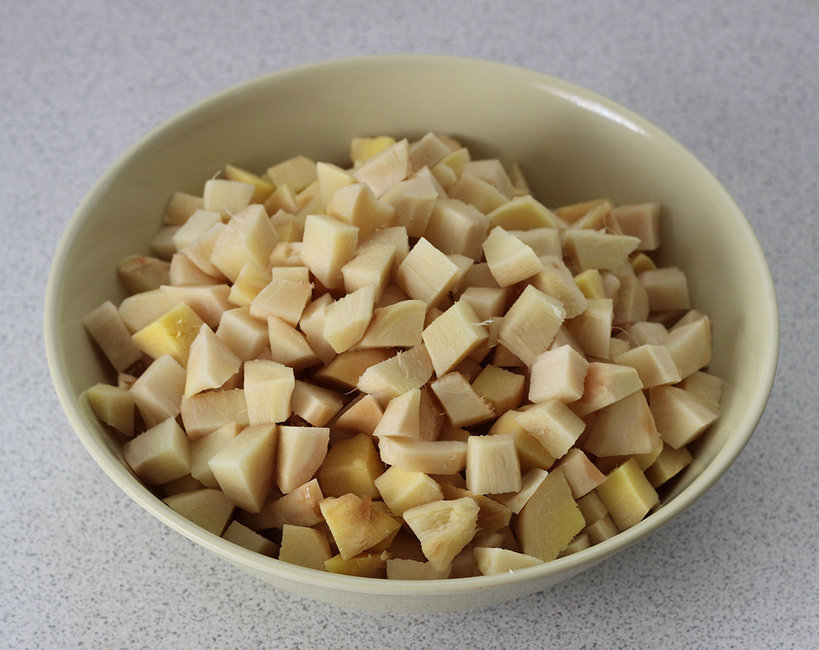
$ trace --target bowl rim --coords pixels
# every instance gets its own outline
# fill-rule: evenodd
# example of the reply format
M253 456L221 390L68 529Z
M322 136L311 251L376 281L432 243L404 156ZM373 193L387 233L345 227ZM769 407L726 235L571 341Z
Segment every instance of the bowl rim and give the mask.
M591 90L543 72L506 63L470 57L434 54L390 54L341 57L280 69L251 78L199 100L154 127L128 147L95 182L74 211L59 240L48 275L44 305L44 340L50 376L61 406L77 436L93 459L115 484L146 511L178 533L214 553L253 572L318 588L389 597L454 595L503 585L541 582L553 574L571 574L591 566L632 545L672 519L698 500L726 471L747 444L764 411L772 389L779 357L779 315L773 280L763 250L747 218L719 180L698 158L661 128L630 109ZM66 370L60 363L58 308L62 279L59 273L88 215L123 167L164 134L211 105L231 101L252 90L292 77L334 68L433 65L437 63L470 68L491 67L543 88L621 125L646 134L673 149L697 168L728 209L734 213L752 249L747 252L759 262L765 281L763 292L768 309L763 316L770 335L770 345L760 352L764 357L754 408L747 411L742 422L743 435L730 439L702 472L690 484L666 504L634 526L609 539L574 554L505 574L419 581L374 579L317 571L270 558L244 548L208 532L176 513L136 479L91 431L87 424L88 410L83 411L80 396L70 391Z

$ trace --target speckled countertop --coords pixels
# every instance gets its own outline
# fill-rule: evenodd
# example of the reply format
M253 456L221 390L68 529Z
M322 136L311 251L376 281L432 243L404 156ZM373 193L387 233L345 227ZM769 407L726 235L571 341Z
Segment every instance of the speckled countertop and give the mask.
M0 367L0 643L3 648L253 648L581 648L798 648L819 647L819 512L818 352L817 183L819 176L819 4L814 0L641 1L569 2L424 1L256 2L32 0L5 4L0 25L0 198L2 257L0 332L4 359ZM512 63L558 76L598 91L646 116L691 149L723 182L747 214L770 261L781 309L781 358L772 396L756 433L731 470L684 515L626 552L556 588L484 612L450 615L369 615L314 603L269 588L179 536L148 515L111 483L82 447L60 409L47 372L42 336L42 303L50 261L65 224L92 182L139 136L193 102L251 77L298 64L349 55L390 52L458 54Z

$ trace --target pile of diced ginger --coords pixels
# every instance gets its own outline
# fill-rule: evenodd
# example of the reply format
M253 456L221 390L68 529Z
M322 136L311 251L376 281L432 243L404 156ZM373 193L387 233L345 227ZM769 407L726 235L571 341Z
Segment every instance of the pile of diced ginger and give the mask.
M658 268L647 253L660 244L660 207L656 202L616 206L604 199L549 209L534 198L518 165L471 158L469 150L450 137L429 133L413 142L384 136L353 139L349 168L298 156L273 165L261 176L228 164L220 176L206 181L201 196L177 192L170 201L151 256L132 256L119 263L118 274L131 294L118 307L106 301L83 322L118 374L115 385L97 384L84 393L99 419L121 434L124 458L138 478L159 490L167 505L218 536L286 562L351 575L408 579L463 577L521 569L584 549L640 522L659 502L657 489L691 463L688 447L717 417L722 382L706 370L711 354L710 319L691 307L686 278L677 267Z

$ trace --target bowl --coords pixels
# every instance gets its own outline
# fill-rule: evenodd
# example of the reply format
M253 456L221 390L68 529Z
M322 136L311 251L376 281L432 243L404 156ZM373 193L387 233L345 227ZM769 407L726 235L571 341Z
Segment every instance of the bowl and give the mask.
M52 380L66 414L80 441L111 480L149 513L200 546L277 587L321 601L378 611L446 611L483 607L546 589L626 549L683 513L729 468L749 439L763 411L772 385L778 354L778 316L773 284L762 250L745 216L716 178L684 147L641 116L595 93L547 75L494 62L442 56L396 55L341 59L280 71L247 82L200 102L158 127L131 147L93 186L68 224L53 260L45 301L45 341ZM724 380L721 417L693 447L694 459L651 515L627 530L586 550L534 567L499 575L428 581L394 581L353 577L311 570L253 553L203 530L169 508L129 472L119 447L79 396L89 385L111 378L82 327L81 318L105 300L120 301L125 295L113 269L123 256L147 251L173 191L201 192L202 183L229 162L256 171L296 154L342 163L347 159L351 137L368 135L419 137L428 131L449 134L467 144L474 155L519 162L537 198L550 207L607 195L616 203L658 201L663 205L661 265L677 265L687 274L693 304L712 318L713 356L709 370Z

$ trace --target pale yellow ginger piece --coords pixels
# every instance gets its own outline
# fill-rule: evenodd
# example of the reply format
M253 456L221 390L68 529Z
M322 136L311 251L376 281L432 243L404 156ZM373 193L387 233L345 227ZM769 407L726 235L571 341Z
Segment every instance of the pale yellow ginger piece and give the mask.
M204 183L203 196L203 204L205 210L218 212L226 218L236 214L250 205L256 188L252 184L225 179L210 179Z
M517 412L516 419L526 432L537 439L541 443L551 456L557 459L562 458L574 444L585 428L585 422L563 403L555 399L546 402L538 403L527 409Z
M649 390L649 399L650 409L662 440L673 448L678 449L694 440L706 430L719 416L719 410L709 403L696 395L676 386L657 386Z
M161 492L165 497L184 492L201 489L204 487L201 483L190 475L186 475L184 476L165 483L160 486Z
M723 380L719 377L703 371L697 371L689 375L678 384L678 387L684 389L702 399L716 409L718 409L720 404L722 391Z
M240 388L202 392L187 398L183 397L179 405L183 425L189 438L193 441L212 432L229 423L235 423L242 427L249 424L247 407L244 389Z
M456 282L459 271L458 266L426 239L421 237L397 268L395 279L400 288L412 299L422 300L430 307L436 306Z
M381 437L379 441L379 451L382 462L390 466L396 466L407 471L416 471L431 475L438 474L453 474L464 470L466 465L467 442L452 440L416 440L408 438L390 437Z
M285 524L282 529L282 536L278 559L293 564L322 571L326 570L324 564L332 555L327 537L322 531L314 528L289 524Z
M587 525L591 524L603 518L608 515L608 511L605 505L595 490L594 490L583 496L577 499L578 506L582 513Z
M317 479L313 479L282 496L273 495L266 500L259 513L238 512L237 519L253 530L263 530L273 528L282 529L284 525L313 526L323 521L319 506L324 497L319 486Z
M295 369L300 369L318 364L320 360L317 356L308 342L304 334L279 318L272 317L267 319L267 329L270 347L270 359L277 362Z
M515 522L515 532L523 553L536 557L545 562L556 558L585 526L585 521L572 495L571 490L562 472L550 472L541 483L520 512Z
M274 483L274 462L276 450L277 428L275 424L262 424L248 427L222 448L207 462L221 489L232 503L248 512L259 512Z
M426 503L443 499L443 494L440 487L436 481L428 475L422 472L404 470L393 465L374 479L374 485L392 514L400 516L409 508Z
M507 411L498 418L489 430L490 435L506 433L512 433L515 437L516 449L523 469L535 467L548 470L555 462L555 458L550 454L539 440L524 429L517 419L519 411Z
M538 565L544 563L540 559L526 554L503 548L491 547L475 547L473 551L480 572L484 575L492 575L510 572Z
M587 301L586 309L576 317L566 322L566 326L573 335L587 356L606 360L610 359L610 345L613 316L613 301L607 297L600 299L591 299Z
M204 322L190 346L187 364L185 389L184 396L189 397L202 391L220 387L239 371L241 364L241 360Z
M437 376L441 377L455 367L484 342L489 336L486 326L481 322L468 302L459 300L427 326L422 333L422 337L434 369Z
M392 223L406 228L408 236L418 238L424 235L439 194L431 178L423 176L415 176L398 183L388 190L380 197L380 201L393 207L394 212Z
M251 316L263 320L273 317L279 318L294 327L298 324L304 310L312 295L312 287L310 283L284 278L273 278L269 283L251 302L249 308Z
M647 294L649 307L651 311L689 310L691 305L686 276L678 267L664 267L645 271L639 274L638 279Z
M623 338L618 338L618 336L613 336L610 338L609 349L610 358L616 362L618 357L631 349L630 343Z
M346 351L358 342L364 334L372 319L375 296L375 285L368 285L336 300L326 308L323 336L337 353Z
M303 245L303 241L279 241L273 248L268 259L267 265L271 267L302 266L306 264L302 258Z
M230 422L205 435L190 441L190 473L192 477L201 483L203 487L219 488L219 485L208 463L213 456L235 438L242 431L242 427L235 422Z
M244 391L247 404L248 418L250 424L280 423L285 421L291 414L291 406L290 401L295 385L295 381L293 369L276 362L268 360L251 360L244 363Z
M547 227L538 227L527 230L505 228L507 231L519 239L533 250L538 257L552 256L560 258L562 256L561 239L559 228Z
M422 550L430 563L436 570L443 571L450 565L455 557L471 540L475 534L479 507L469 496L449 501L434 501L404 510L404 519L421 543Z
M362 498L354 494L349 493L339 497L326 497L320 504L321 511L342 558L349 559L387 540L391 540L397 533L401 526L400 521L390 515L375 509L369 498Z
M222 535L223 538L247 549L270 557L276 557L280 547L272 541L266 538L247 527L237 521L232 521Z
M296 199L296 194L288 185L282 185L275 188L275 189L264 202L264 206L267 213L271 215L275 215L281 211L295 216L299 209ZM275 224L272 224L275 230Z
M350 147L350 158L355 167L363 162L375 155L385 150L396 142L393 137L384 135L372 137L357 137L352 139Z
M111 301L106 301L83 317L83 325L91 337L117 372L124 371L141 359L143 354L139 346L132 341L131 333L117 309Z
M615 299L620 288L621 282L619 277L609 271L604 271L601 273L601 277L603 284L605 293L607 298L614 300Z
M197 240L194 244L189 245L180 253L174 253L170 259L167 284L175 286L199 286L224 283L226 279L223 274L210 263L211 244L204 250L200 250L197 245L201 240ZM223 229L225 225L220 223L213 227L213 231L218 239L218 229ZM203 271L203 266L208 266L212 273ZM194 253L196 258L194 262Z
M400 580L432 580L449 578L451 573L451 569L449 565L442 571L437 570L427 561L422 561L411 559L393 557L386 560L386 573L387 579Z
M306 156L299 155L288 159L268 168L265 173L275 187L286 185L295 193L301 192L305 188L317 180L316 163Z
M520 491L522 484L521 468L516 451L514 435L510 433L482 436L472 435L467 439L466 484L468 490L474 494L496 494Z
M320 161L316 163L316 171L321 205L325 206L325 210L329 215L330 213L326 208L336 192L355 183L356 181L350 172L334 164Z
M642 388L642 383L636 370L630 366L594 361L589 364L584 381L584 391L582 397L571 404L571 409L581 417L603 408L621 399Z
M174 417L180 413L180 407L184 391L185 381L185 369L168 354L163 354L152 362L134 383L130 389L131 394L143 420L148 427L156 425L170 417Z
M333 428L349 431L363 432L369 435L373 434L383 415L383 410L375 396L360 393L340 411L332 424Z
M645 475L653 487L657 488L678 474L692 462L693 458L689 450L685 446L675 449L669 445L664 443L662 450L653 463L644 470Z
M499 159L494 158L490 159L471 160L464 166L464 174L470 174L492 185L508 198L512 197L514 193L514 188L510 178L505 168Z
M301 256L302 260L321 283L329 289L339 288L343 286L342 267L353 258L358 240L358 227L344 223L330 216L310 214L306 216Z
M591 543L589 536L585 531L581 531L557 557L564 557L573 554L590 547Z
M603 269L610 269L615 268L626 262L630 253L635 250L639 242L638 238L625 235L617 235L585 229L572 229L565 232L564 251L580 272L589 268Z
M462 175L466 165L471 159L468 149L463 146L451 151L438 162L431 166L430 170L443 189L447 191L453 186Z
M492 498L510 509L514 514L518 514L538 488L548 474L547 470L536 467L532 467L522 474L521 485L519 491L502 494L493 494Z
M514 160L509 164L508 173L512 186L513 192L513 196L531 195L532 191L528 183L524 173L518 161Z
M585 377L589 364L588 360L569 345L563 345L556 348L542 352L533 361L529 378L528 399L534 403L543 402L553 399L566 403L573 402L583 395Z
M83 391L83 395L91 407L96 417L102 422L112 427L127 437L132 437L134 433L134 425L135 405L133 396L128 389L103 383L97 383Z
M649 316L649 301L648 294L642 284L634 274L629 274L620 277L620 286L614 300L613 325L622 328L637 322L645 321Z
M495 413L491 404L475 391L466 378L460 372L448 372L430 383L431 388L446 412L452 427L463 427L470 426L487 421L495 417Z
M497 287L469 286L460 294L459 299L463 300L470 305L478 318L484 321L494 317L503 317L505 310L509 289Z
M681 379L679 370L666 346L655 344L644 344L631 348L615 357L614 360L617 364L630 366L636 369L644 388L649 388L660 385L677 383Z
M254 190L249 203L264 203L275 189L274 185L268 182L256 174L247 170L231 164L226 164L223 170L224 175L227 180L239 182L252 185Z
M327 214L341 221L359 227L359 237L364 237L370 233L385 226L393 220L395 213L395 208L391 205L378 199L368 185L364 183L353 183L337 189L327 200L325 210Z
M309 427L280 425L277 451L276 456L276 484L282 493L286 494L307 482L312 478L326 457L329 441L329 428L323 427Z
M563 225L562 221L546 207L530 195L516 196L498 206L487 215L492 227L500 226L507 230L519 230L528 231L540 228L547 228L556 229Z
M537 355L548 349L565 318L565 310L561 303L531 285L527 285L521 294L507 312L500 327L498 341L530 367Z
M509 201L509 197L499 190L492 184L468 172L465 166L464 171L454 184L447 188L447 192L450 197L461 201L473 207L486 216Z
M150 243L150 249L158 258L169 261L176 250L172 240L172 235L178 230L179 226L167 226L160 229L152 239Z
M374 310L371 322L364 335L356 346L362 348L413 347L421 343L422 339L421 335L423 328L426 311L426 303L418 300L404 300L385 307L378 308Z
M568 224L574 223L586 215L592 209L602 204L613 204L608 198L599 198L592 200L569 204L554 209L554 213Z
M695 372L706 367L711 362L711 332L710 319L705 317L672 329L662 343L669 351L680 372L680 376L684 379Z
M124 257L117 265L117 275L130 293L138 293L155 289L162 285L170 283L170 263L155 257L136 255Z
M379 498L379 492L374 481L385 471L372 437L364 433L359 433L352 437L337 441L331 445L317 475L324 496L339 497L350 492L360 497L368 496L374 498Z
M288 212L281 208L271 214L270 221L271 225L277 237L278 243L296 243L301 242L303 235L303 220L296 215Z
M363 553L345 560L339 553L324 562L325 570L332 573L371 578L386 578L386 564L388 555L384 551L378 552Z
M495 416L516 408L523 402L526 380L524 375L516 373L488 364L483 368L472 382L472 389L486 400L492 406Z
M640 522L659 501L658 495L639 467L636 460L630 459L610 472L607 476L606 481L596 488L596 492L605 506L618 529L623 531Z
M190 473L190 445L185 433L173 417L169 417L123 444L123 455L127 464L140 479L151 485L159 485L186 475Z
M308 214L319 214L323 213L323 205L318 180L315 180L302 190L296 194L295 198L298 209L296 216L302 221Z
M393 356L393 351L385 349L354 349L342 353L336 356L325 366L319 369L314 373L313 378L316 382L347 392L351 391L356 388L361 377L369 368L385 361Z
M460 283L462 287L481 287L498 288L499 286L497 282L492 275L486 262L480 262L472 265L465 274Z
M360 255L371 247L384 246L392 246L395 250L395 260L396 264L400 264L405 258L410 251L409 238L405 226L392 226L375 231L361 240L355 251L355 255Z
M397 437L421 439L431 439L427 436L423 436L420 427L420 412L421 390L417 388L411 388L405 392L390 399L383 411L383 415L373 430L372 435L377 438L388 437Z
M268 328L265 322L251 316L248 308L238 308L225 311L215 334L244 362L258 357L268 345Z
M587 299L600 299L608 297L604 287L601 274L598 269L587 269L574 276L575 283Z
M336 356L336 352L324 337L324 326L326 318L326 309L333 301L331 294L326 293L312 300L305 308L299 322L299 326L311 348L323 364L329 364Z
M637 347L644 344L657 345L662 345L668 335L668 329L661 322L641 321L633 324L626 328L623 337L629 342L631 347Z
M279 266L270 268L270 275L271 279L287 279L300 282L309 283L310 281L310 276L309 269L305 266Z
M227 284L215 284L206 286L174 286L164 285L160 287L160 291L170 297L175 304L182 302L186 303L199 317L213 329L217 327L224 312L234 307L228 300L230 289Z
M638 237L640 242L636 250L641 251L652 251L658 249L661 243L660 220L660 204L656 202L622 205L611 208L611 214L623 234Z
M241 269L235 281L231 286L228 298L229 302L233 305L244 307L250 306L252 302L258 295L271 281L271 277L270 273L260 267L254 262L248 262Z
M212 264L222 272L231 282L235 281L245 262L255 262L260 268L265 268L271 253L277 241L276 236L263 205L253 204L234 214L229 220L214 244L211 259Z
M632 255L630 263L635 274L638 275L644 271L656 269L657 267L653 259L644 253L640 252Z
M566 319L573 319L582 313L588 306L587 298L576 284L569 270L559 256L545 256L540 258L544 267L527 281L546 294L558 300L563 306L566 313Z
M323 426L333 418L344 405L342 394L301 380L295 380L295 384L290 401L292 412L313 426Z
M453 197L454 198L440 198L435 202L423 235L428 241L440 251L446 254L459 253L476 261L481 260L482 254L481 244L486 237L489 224L484 214L468 203Z
M574 498L578 499L589 493L606 480L605 476L591 461L581 449L571 448L564 457L559 460L553 471L561 471L570 487Z
M374 285L376 302L380 300L386 287L389 283L397 266L396 257L396 250L394 245L385 244L368 247L359 253L343 266L341 270L343 279L344 288L347 293L351 293L368 285Z
M428 132L424 136L417 140L410 143L409 148L409 156L412 171L416 171L425 167L430 168L439 162L451 152L450 146L436 134L432 132Z
M614 522L610 515L606 516L592 524L587 526L584 531L588 536L591 544L597 544L616 535L620 532Z
M413 388L419 388L425 385L433 373L433 366L425 346L423 344L389 357L366 368L360 375L355 386L363 392L375 395L384 405L389 400ZM355 351L366 359L378 354L382 355L389 354L381 349ZM362 356L367 353L372 356Z
M409 151L409 145L407 140L403 139L391 145L382 151L370 157L354 170L353 175L359 182L366 183L377 197L396 184L406 179L410 172Z
M530 247L501 227L496 225L483 242L482 247L490 272L501 287L506 287L522 281L536 274L542 270L543 264L541 260Z
M648 452L640 454L627 454L597 457L595 463L599 470L606 474L630 458L634 458L637 462L641 470L644 470L654 462L661 452L664 444L661 438L657 435L652 437L651 442L651 447Z
M214 535L221 536L231 518L235 507L219 489L202 488L174 494L163 499L164 503L181 515Z
M197 210L185 221L172 236L172 240L177 251L181 251L200 237L214 225L222 223L222 217L220 212L209 210Z
M609 201L604 201L589 209L589 211L584 215L569 225L569 227L575 229L586 229L600 231L604 231L611 234L622 234L617 223L611 215L611 210L613 206Z
M202 197L183 192L178 191L173 193L166 207L163 219L163 223L167 226L180 226L197 210L204 209L204 201Z

